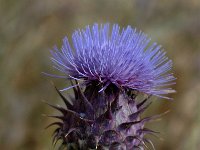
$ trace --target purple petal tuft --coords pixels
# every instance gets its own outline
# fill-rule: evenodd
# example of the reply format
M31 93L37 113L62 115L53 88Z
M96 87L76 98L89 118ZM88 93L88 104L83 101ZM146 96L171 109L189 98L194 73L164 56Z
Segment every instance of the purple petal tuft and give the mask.
M157 43L150 44L150 39L144 33L136 31L136 29L129 26L120 30L120 25L114 24L110 32L110 24L97 25L99 24L95 24L92 26L88 26L84 29L75 31L72 36L72 45L71 47L66 36L63 40L63 45L60 51L56 46L53 51L51 51L52 56L51 60L53 61L55 68L65 74L72 79L82 79L86 81L98 81L104 85L103 90L111 83L119 87L129 88L135 90L149 94L167 98L163 95L175 92L175 91L167 86L174 84L175 79L173 75L170 71L172 67L172 61L165 56L166 52L162 50L161 46L156 44Z

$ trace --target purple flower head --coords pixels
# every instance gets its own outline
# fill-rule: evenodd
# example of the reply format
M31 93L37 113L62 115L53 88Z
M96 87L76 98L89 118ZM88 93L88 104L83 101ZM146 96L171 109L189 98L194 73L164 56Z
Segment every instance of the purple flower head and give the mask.
M95 24L92 26L88 26L84 29L75 31L72 36L72 47L69 43L66 36L63 40L63 45L61 49L56 48L52 53L52 59L55 68L65 74L70 78L78 80L84 80L88 82L97 81L104 86L102 90L106 88L108 85L113 84L120 88L122 87L142 92L147 94L154 95L166 98L168 98L163 95L175 92L175 91L167 86L174 84L175 79L173 75L170 71L172 67L172 61L165 56L166 52L161 49L161 46L155 43L150 44L150 40L147 35L129 26L120 30L120 26L115 23L110 31L110 24L97 25L99 24Z

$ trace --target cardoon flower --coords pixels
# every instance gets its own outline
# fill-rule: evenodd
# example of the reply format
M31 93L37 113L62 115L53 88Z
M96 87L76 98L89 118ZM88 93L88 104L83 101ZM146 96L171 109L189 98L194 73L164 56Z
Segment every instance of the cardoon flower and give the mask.
M164 51L156 43L150 44L150 39L143 33L129 26L121 29L116 23L111 30L109 24L100 25L96 24L92 26L88 26L84 29L75 31L72 36L72 47L65 36L63 40L63 45L61 49L56 48L51 52L52 56L52 60L55 68L64 74L64 76L51 75L60 78L65 78L70 79L72 86L66 88L61 91L73 88L74 92L74 97L69 100L62 95L60 91L56 89L66 105L66 108L50 105L61 112L62 116L52 116L61 120L49 125L58 125L53 135L54 143L58 140L62 140L62 147L69 149L77 149L84 150L88 149L115 150L121 149L124 150L143 149L147 148L149 144L153 145L150 139L145 138L145 134L154 134L155 132L144 127L144 124L157 116L141 118L140 114L149 106L149 97L153 95L169 99L164 95L175 92L167 86L174 84L175 77L170 72L172 65L172 61L167 58ZM141 100L141 94L143 97Z

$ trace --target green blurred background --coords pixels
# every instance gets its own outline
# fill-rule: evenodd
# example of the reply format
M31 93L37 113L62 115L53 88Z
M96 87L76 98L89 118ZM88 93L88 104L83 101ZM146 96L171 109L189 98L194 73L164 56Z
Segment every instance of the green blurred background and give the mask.
M167 52L167 54L174 63L174 71L177 78L177 83L174 87L178 93L169 95L175 99L172 102L164 100L154 100L154 102L146 114L154 114L163 112L169 109L172 111L164 117L158 122L154 122L150 124L151 128L161 132L160 136L161 140L152 138L158 150L200 150L200 48L200 0L194 0L116 0L16 0L0 0L0 150L46 150L53 149L51 143L51 137L52 129L44 131L44 127L54 120L42 116L42 114L55 114L57 113L42 102L44 100L56 104L62 104L51 83L51 79L60 88L65 87L67 83L62 80L54 79L41 75L41 71L52 72L56 72L51 67L49 50L55 45L61 46L62 38L66 35L70 38L72 32L76 29L95 22L100 23L110 22L111 23L118 23L122 26L131 25L145 32L155 41L162 45Z

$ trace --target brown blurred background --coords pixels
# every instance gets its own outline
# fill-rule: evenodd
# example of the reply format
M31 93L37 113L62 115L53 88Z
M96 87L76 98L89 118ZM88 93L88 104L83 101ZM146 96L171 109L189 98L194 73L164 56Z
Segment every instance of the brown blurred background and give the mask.
M42 116L42 114L55 114L56 112L44 104L43 100L56 104L62 104L52 85L50 84L51 80L61 89L68 84L62 80L45 77L41 74L42 71L53 72L49 58L49 51L55 44L60 46L62 38L66 35L70 38L72 32L77 28L81 28L88 24L109 22L112 23L118 23L122 26L130 25L138 28L146 33L155 41L162 45L167 52L167 54L174 63L174 71L177 78L177 84L173 87L177 90L176 94L170 96L174 98L173 102L162 100L154 100L154 102L146 114L154 114L163 112L169 109L172 111L160 121L151 123L149 126L154 129L161 132L160 136L162 140L153 139L155 146L158 150L200 150L200 45L200 0L133 0L94 0L0 0L0 150L46 150L53 149L51 142L51 137L52 129L44 131L44 127L54 120Z

